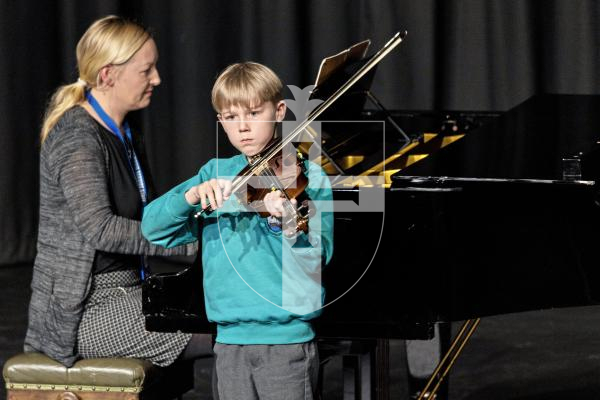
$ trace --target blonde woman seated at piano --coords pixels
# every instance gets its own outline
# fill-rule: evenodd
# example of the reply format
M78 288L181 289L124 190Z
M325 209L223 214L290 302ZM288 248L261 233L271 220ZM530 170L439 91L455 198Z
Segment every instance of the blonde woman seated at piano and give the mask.
M144 358L159 366L166 366L181 358L189 359L211 355L211 335L147 332L144 322L141 283L145 270L144 256L193 254L198 250L192 245L169 249L151 244L142 237L140 226L143 207L150 195L142 150L137 134L128 128L127 113L150 106L152 92L161 82L157 68L158 52L155 41L145 28L136 23L117 16L107 16L94 22L83 35L77 46L78 80L57 89L46 112L41 134L40 169L40 215L37 251L32 278L28 325L24 347L27 352L40 351L69 367L79 358L118 357Z
M286 156L269 158L265 149L276 144L277 131L286 111L286 105L282 98L282 82L272 70L258 63L248 62L230 65L217 78L212 91L212 101L218 120L230 142L241 153L229 158L214 158L200 168L199 173L146 206L142 223L142 233L153 243L169 247L202 240L205 302L208 319L218 324L215 348L219 400L260 399L314 399L318 370L318 355L311 320L320 315L324 293L320 280L320 268L330 261L333 248L333 217L331 212L321 212L318 205L332 200L332 193L327 176L319 166L305 159L297 159L294 151L292 163L283 162ZM265 184L267 194L249 204L232 181L245 168L252 172L247 176L260 180L255 187ZM305 200L290 198L281 182L289 179L288 169L294 179L302 174L309 179L304 191ZM301 229L295 212L308 205L311 210L307 229ZM270 166L261 172L252 168L257 158ZM196 219L199 214L203 224L200 232Z

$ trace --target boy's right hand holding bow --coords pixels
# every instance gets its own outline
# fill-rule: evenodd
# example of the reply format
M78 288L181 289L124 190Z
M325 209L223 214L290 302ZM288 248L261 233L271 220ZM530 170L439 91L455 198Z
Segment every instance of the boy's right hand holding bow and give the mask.
M232 185L232 181L224 179L211 179L199 185L191 187L185 194L185 198L189 205L194 205L201 204L202 209L205 209L209 207L214 210L222 207L224 202L231 196Z

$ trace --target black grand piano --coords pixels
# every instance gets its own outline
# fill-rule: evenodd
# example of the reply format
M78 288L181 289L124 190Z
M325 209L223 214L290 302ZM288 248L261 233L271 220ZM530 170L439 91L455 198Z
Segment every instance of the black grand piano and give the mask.
M322 123L323 166L326 170L354 178L334 180L334 199L359 202L361 189L384 191L385 206L383 212L335 212L335 257L322 274L329 303L316 323L319 337L373 340L380 367L373 393L379 398L386 398L385 355L387 338L431 338L433 323L467 320L497 314L549 308L597 304L600 299L600 271L597 267L600 219L598 198L600 117L600 96L542 94L530 98L507 112L415 111L362 110L356 120L384 123L360 124ZM213 332L214 328L205 319L201 286L201 266L197 263L190 268L173 274L156 274L147 279L144 286L144 308L147 329L161 331ZM381 177L382 187L359 187L361 177ZM372 146L380 126L387 128L380 146ZM332 113L327 118L340 118Z
M335 253L333 263L325 272L328 294L334 296L355 281L357 286L328 308L319 324L323 333L335 332L341 325L362 336L376 331L387 337L419 335L418 331L404 330L438 321L454 321L489 315L554 307L594 304L600 299L600 281L596 273L599 213L596 181L600 172L597 139L600 132L600 121L595 115L600 106L600 96L542 95L533 97L505 113L474 113L462 112L429 114L399 113L395 120L402 127L402 118L422 119L422 124L435 123L418 130L423 132L416 142L429 132L439 134L435 147L420 143L400 156L384 164L387 170L399 170L390 175L385 190L385 212L336 214L336 248L353 249ZM350 183L336 189L336 199L358 198ZM563 166L579 165L580 175L563 177ZM368 167L366 176L381 173ZM440 147L445 137L450 136L448 145ZM420 160L411 164L406 160L413 156ZM364 266L370 264L369 270L364 274Z

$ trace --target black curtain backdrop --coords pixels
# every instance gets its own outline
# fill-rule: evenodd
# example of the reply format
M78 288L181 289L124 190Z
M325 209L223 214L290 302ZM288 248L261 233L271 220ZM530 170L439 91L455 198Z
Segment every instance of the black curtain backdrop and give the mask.
M372 39L373 49L380 48L396 31L407 30L408 35L404 43L380 64L372 89L388 109L413 110L507 110L537 93L600 94L600 2L593 0L344 0L302 1L283 0L223 1L176 0L170 1L66 0L58 1L0 0L0 244L0 265L34 260L38 205L38 133L45 104L57 85L76 80L74 51L78 39L93 20L110 13L134 18L153 28L160 53L159 69L163 82L155 93L150 108L132 116L134 124L144 133L153 175L159 193L190 176L216 152L215 117L210 105L209 91L218 72L232 62L252 60L267 64L280 74L285 83L303 87L313 83L321 59L364 39Z

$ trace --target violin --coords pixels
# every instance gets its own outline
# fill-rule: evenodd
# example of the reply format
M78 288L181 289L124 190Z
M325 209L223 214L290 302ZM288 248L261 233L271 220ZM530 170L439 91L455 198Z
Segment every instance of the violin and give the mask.
M268 192L278 190L285 196L284 205L284 216L283 227L291 226L295 223L296 232L308 232L308 201L305 191L308 181L303 169L303 158L298 151L290 151L290 147L295 149L292 143L301 133L306 131L311 123L345 93L397 46L401 43L408 32L404 31L398 33L391 39L345 83L331 95L328 99L321 103L291 132L285 135L282 139L273 141L260 153L251 158L248 166L238 173L232 182L232 192L239 198L244 198L251 207L258 209L263 209L262 202ZM210 206L194 214L196 218L213 211ZM259 211L260 215L266 217L271 214L264 211ZM277 174L278 170L285 172ZM293 204L293 198L298 207Z
M309 205L309 198L305 190L308 183L304 161L304 155L290 145L289 152L285 149L274 157L267 160L261 153L251 158L248 166L237 175L242 176L248 174L258 177L256 187L250 181L244 189L235 194L240 198L245 198L246 204L255 209L263 217L269 217L270 213L264 208L264 199L269 192L279 191L283 199L283 216L282 224L283 228L296 227L292 231L308 233ZM266 152L278 145L278 139L267 147Z

